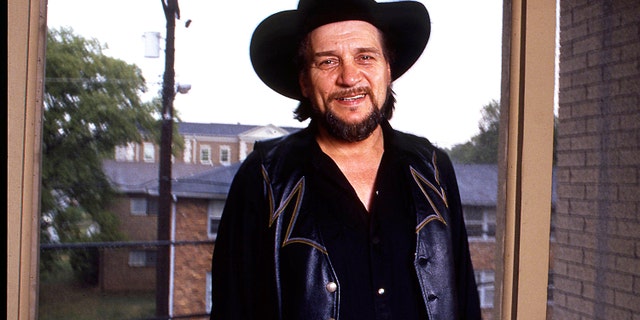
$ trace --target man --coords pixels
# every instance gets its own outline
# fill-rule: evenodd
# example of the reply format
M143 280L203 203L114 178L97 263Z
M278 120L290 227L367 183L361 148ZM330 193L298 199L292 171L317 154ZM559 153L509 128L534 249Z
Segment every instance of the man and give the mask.
M430 20L426 9L418 2L377 3L372 0L301 0L296 10L280 12L268 17L256 28L251 43L250 54L255 71L268 86L286 96L301 101L295 115L301 120L312 118L307 128L284 138L257 143L235 177L225 207L214 251L212 277L212 319L433 319L480 319L480 310L455 176L447 155L423 139L393 130L388 122L392 115L395 100L391 83L410 68L425 48L430 32Z

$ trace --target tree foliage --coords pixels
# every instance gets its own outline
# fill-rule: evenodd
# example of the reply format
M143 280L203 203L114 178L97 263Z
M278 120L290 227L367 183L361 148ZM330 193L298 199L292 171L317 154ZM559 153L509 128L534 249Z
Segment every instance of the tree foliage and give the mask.
M453 146L449 153L453 160L460 163L475 163L484 164L497 163L499 135L500 109L500 103L493 99L491 102L484 106L481 111L482 118L479 122L479 133L474 136L466 143Z
M500 105L498 101L493 100L483 107L481 111L482 118L479 122L479 133L474 136L466 143L453 146L448 152L453 161L461 163L490 164L496 164L498 155L500 115ZM554 115L553 154L553 162L555 165L557 157L556 153L557 133L557 125L558 119Z
M108 56L104 52L106 45L101 45L96 39L87 39L77 35L70 28L50 29L47 38L43 124L43 145L41 207L43 218L42 231L53 229L61 242L96 241L119 240L118 224L114 215L106 210L115 192L102 170L103 159L112 157L116 146L146 140L158 142L160 129L158 118L160 109L160 99L155 99L150 102L142 102L141 95L147 88L140 69L136 66ZM42 232L42 242L52 241L50 232ZM46 264L48 258L45 254L42 260Z

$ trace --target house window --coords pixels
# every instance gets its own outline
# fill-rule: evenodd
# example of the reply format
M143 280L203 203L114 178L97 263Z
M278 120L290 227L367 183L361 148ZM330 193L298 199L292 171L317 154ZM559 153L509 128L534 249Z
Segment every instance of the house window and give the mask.
M129 259L128 263L130 267L156 267L157 256L156 251L152 250L133 250L129 252Z
M495 238L496 218L495 208L484 207L480 206L469 206L463 208L466 227L469 239L484 240L493 239Z
M200 159L201 163L206 164L211 164L211 147L209 146L202 146L200 150Z
M224 206L224 201L216 200L210 200L208 208L208 235L209 239L215 239L217 235L218 229Z
M229 165L231 161L231 157L230 154L231 152L230 147L225 145L226 146L220 146L220 163L223 165Z
M130 198L130 210L132 215L140 215L157 214L158 210L158 198L137 197L139 198Z
M154 144L149 142L145 142L143 145L144 152L143 154L143 158L145 162L154 162L155 160L155 148Z
M128 143L127 145L123 146L116 146L115 151L115 157L116 161L125 161L130 162L134 161L135 157L135 148L133 143Z
M484 308L493 308L494 302L494 284L495 276L494 271L475 271L475 277L479 294L481 307Z
M131 198L130 201L130 210L132 215L146 215L147 213L147 199L145 198Z
M206 310L209 313L212 307L212 296L211 298L212 290L212 273L207 271L206 276L206 288L205 292Z

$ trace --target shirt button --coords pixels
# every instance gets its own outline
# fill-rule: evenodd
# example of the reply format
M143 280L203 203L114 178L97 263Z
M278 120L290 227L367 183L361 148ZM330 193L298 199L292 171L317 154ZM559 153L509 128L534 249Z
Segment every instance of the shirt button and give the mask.
M326 284L326 289L329 293L333 293L337 291L337 284L334 282L330 282Z
M385 289L384 288L380 288L377 290L377 294L379 295L383 295L385 293Z

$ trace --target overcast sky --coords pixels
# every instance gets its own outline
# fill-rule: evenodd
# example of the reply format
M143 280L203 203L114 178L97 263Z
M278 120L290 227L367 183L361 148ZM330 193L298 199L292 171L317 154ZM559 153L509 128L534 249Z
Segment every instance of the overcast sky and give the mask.
M446 147L465 142L477 132L481 107L500 97L502 1L452 0L422 0L430 13L432 25L431 38L421 58L412 69L395 82L394 86L397 96L396 111L391 123L397 129L426 137L439 146ZM303 126L291 116L297 102L281 96L266 87L254 73L249 58L248 49L252 31L264 18L278 11L293 9L297 6L297 0L252 0L238 1L180 0L181 19L176 22L176 82L190 84L192 88L189 93L176 95L174 105L183 121L207 123L238 123L256 125ZM48 23L50 27L72 27L76 33L88 38L95 38L108 45L107 54L139 66L143 71L152 92L159 91L164 68L164 52L157 58L144 58L144 32L160 32L163 38L166 32L166 23L160 0L48 0ZM193 20L188 29L183 24L188 20Z

